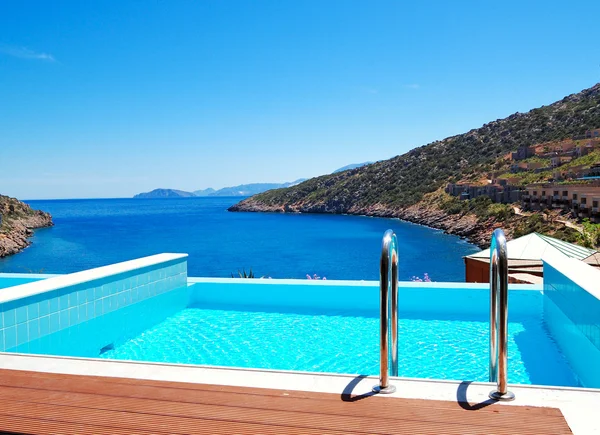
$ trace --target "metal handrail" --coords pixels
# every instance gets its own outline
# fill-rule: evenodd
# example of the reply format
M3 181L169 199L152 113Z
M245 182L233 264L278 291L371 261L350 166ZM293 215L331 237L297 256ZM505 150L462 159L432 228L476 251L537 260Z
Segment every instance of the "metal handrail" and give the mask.
M398 253L397 237L392 230L387 230L383 236L380 264L380 383L373 388L373 392L387 394L395 392L396 388L389 384L390 368L392 376L398 376Z
M508 323L508 265L506 239L504 233L501 229L496 229L492 236L490 250L490 349L489 376L490 382L497 382L497 389L490 393L490 398L501 401L510 401L515 399L514 394L507 390L507 357Z

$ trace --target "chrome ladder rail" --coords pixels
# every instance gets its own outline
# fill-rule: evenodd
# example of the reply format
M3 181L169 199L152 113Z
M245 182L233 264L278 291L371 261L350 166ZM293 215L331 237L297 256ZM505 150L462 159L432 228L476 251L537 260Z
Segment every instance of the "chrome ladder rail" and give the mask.
M390 367L392 376L398 376L398 258L398 251L397 238L393 230L387 230L383 236L380 264L380 383L372 388L375 393L389 394L395 392L397 388L389 383Z
M490 349L489 374L490 382L497 382L497 388L490 393L489 398L500 401L514 401L515 395L507 389L507 346L508 324L508 265L506 239L504 233L501 229L496 229L493 233L490 248Z

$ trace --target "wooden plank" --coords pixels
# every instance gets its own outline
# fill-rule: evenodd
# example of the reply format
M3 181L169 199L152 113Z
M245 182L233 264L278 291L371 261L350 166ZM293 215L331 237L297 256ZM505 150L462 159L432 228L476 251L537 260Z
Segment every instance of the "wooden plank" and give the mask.
M81 393L73 391L80 385L74 385L70 392L7 387L0 388L0 401L10 400L37 403L59 403L68 406L185 417L189 415L206 418L260 423L275 418L286 420L289 424L298 427L313 427L325 429L339 429L350 430L355 427L361 427L365 424L379 426L369 430L374 433L387 433L385 426L397 424L397 420L413 420L432 423L451 421L457 410L442 409L432 413L431 407L409 406L393 409L388 413L363 412L364 405L344 404L341 400L313 401L308 400L294 401L285 396L282 401L270 398L259 400L255 396L233 395L223 395L216 401L218 393L202 394L204 400L193 403L186 402L157 400L153 398L141 399L114 395L106 396L98 394ZM516 425L526 428L536 429L536 421L531 419L530 415L511 416L509 423L500 413L493 412L485 419L485 425L510 428ZM480 425L482 414L466 413L460 424ZM562 416L546 416L546 421L560 423ZM361 407L359 418L351 411ZM322 414L328 414L327 419L320 418Z
M114 428L121 432L134 431L149 432L157 434L227 434L231 433L298 434L310 434L341 435L354 432L343 431L313 430L309 428L297 428L276 419L265 424L256 424L249 422L203 419L192 416L176 418L156 415L71 407L62 405L12 401L3 403L0 409L0 430L7 430L3 427L5 418L11 416L25 418L35 418L44 421L83 425L92 425L105 428L101 433L113 434Z
M260 403L263 398L269 403L280 403L267 400L271 397L282 397L300 407L303 399L311 401L325 401L324 407L334 401L342 409L352 409L340 399L340 395L288 390L279 390L200 384L195 384L106 377L82 376L77 378L77 382L69 386L66 390L87 393L167 400L172 400L195 403L206 403L206 395L201 392L210 394L213 405L222 402L230 404L241 396L241 400L247 400L247 396L256 396L256 403ZM0 370L0 386L16 386L46 389L57 391L64 389L67 382L73 379L73 375L66 375L15 371L13 375ZM563 416L558 409L526 406L515 407L493 406L480 409L481 413L489 412L496 415L507 412L529 416L531 408L538 413L553 416ZM367 413L370 408L378 413L374 414L377 418L382 410L391 411L397 407L396 403L389 402L385 397L386 403L378 403L371 400L363 400L349 403L355 406L362 406ZM445 401L435 401L437 409L446 409L455 410L461 408L457 402ZM411 405L431 409L432 400L410 399ZM122 386L136 385L134 389Z
M404 420L446 424L453 419L454 411L437 412L433 415L429 409L406 407L396 409L393 415L366 416L361 412L359 417L348 412L344 417L319 408L317 404L312 404L312 409L305 406L302 411L293 406L285 410L277 410L272 407L260 408L253 406L243 407L232 405L195 404L178 402L168 402L149 399L138 399L67 392L39 391L5 387L0 390L0 401L19 401L35 403L59 403L64 406L87 408L178 417L194 416L200 418L263 424L274 419L285 421L291 426L323 429L352 431L360 428L369 427L369 433L388 433L386 427L395 425ZM493 422L487 417L485 425L493 424L497 427L504 427L511 430L517 424L523 429L537 430L536 421L528 417L511 418L509 424L496 417ZM461 419L460 423L475 426L480 425L482 421L480 414L477 418ZM560 422L562 417L547 417L544 421L555 424ZM324 414L328 414L327 418L323 418Z
M59 435L96 435L100 434L123 435L163 435L157 432L149 432L137 430L121 430L104 426L96 426L88 423L84 424L76 424L65 422L59 422L44 420L37 418L28 418L3 415L0 424L3 435L12 434Z
M369 398L353 402L344 401L336 394L316 393L141 380L0 370L0 430L13 431L19 424L23 424L23 433L35 433L35 422L40 421L40 433L141 433L207 434L212 433L288 433L292 434L385 433L503 433L512 434L571 433L559 410L548 408L521 407L494 405L473 411L464 410L457 402L450 402L389 398Z

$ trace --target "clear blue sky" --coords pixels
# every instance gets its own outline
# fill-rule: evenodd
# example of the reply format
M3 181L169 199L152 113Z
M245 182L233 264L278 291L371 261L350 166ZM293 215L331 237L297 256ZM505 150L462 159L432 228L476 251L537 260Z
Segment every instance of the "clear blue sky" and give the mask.
M489 121L549 103L600 82L599 1L399 1L364 0L182 1L48 1L6 0L0 2L0 192L24 199L47 198L122 197L159 187L192 190L254 182L280 182L327 173L346 164L388 158L429 142L476 128Z

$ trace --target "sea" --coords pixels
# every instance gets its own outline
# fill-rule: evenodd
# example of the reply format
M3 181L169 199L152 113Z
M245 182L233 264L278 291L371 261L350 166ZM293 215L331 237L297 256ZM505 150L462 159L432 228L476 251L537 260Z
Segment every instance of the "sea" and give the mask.
M477 247L461 239L438 230L394 219L341 215L228 212L227 208L242 199L238 197L203 197L174 199L90 199L25 201L35 208L50 212L55 223L53 227L36 230L30 247L20 253L0 260L0 273L69 273L165 252L188 254L188 277L229 277L251 272L257 277L306 279L307 276L341 280L377 280L383 233L390 228L397 233L399 245L399 276L401 280L422 279L426 273L433 281L464 281L465 269L462 257L478 251Z

